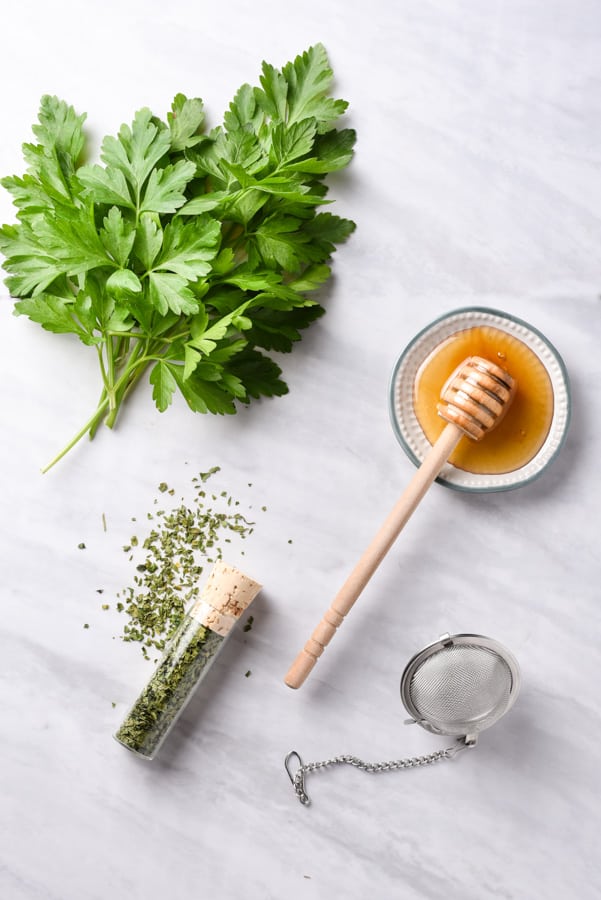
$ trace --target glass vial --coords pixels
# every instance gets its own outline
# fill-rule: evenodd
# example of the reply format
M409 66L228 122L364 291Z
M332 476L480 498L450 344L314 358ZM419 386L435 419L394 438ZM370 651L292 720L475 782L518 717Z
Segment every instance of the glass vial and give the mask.
M231 566L219 562L213 568L203 590L170 639L160 661L151 678L128 713L114 736L117 741L133 752L149 760L153 759L193 692L202 680L221 650L234 625L260 590L262 586Z

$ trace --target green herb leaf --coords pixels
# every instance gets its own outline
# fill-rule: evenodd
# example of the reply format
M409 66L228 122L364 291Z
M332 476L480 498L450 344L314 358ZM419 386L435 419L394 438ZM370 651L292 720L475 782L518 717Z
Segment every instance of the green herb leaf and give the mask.
M75 312L73 303L66 299L50 295L39 294L35 297L22 299L15 304L15 310L18 314L27 316L33 321L39 323L47 331L64 334L69 333L75 334L84 344L92 344L96 342L91 334L82 324Z
M154 269L173 272L191 280L207 275L211 270L211 261L216 255L221 234L219 223L208 217L196 217L188 223L179 218L175 218L165 227L161 252L152 265Z
M83 150L85 143L82 126L86 118L85 114L78 116L72 107L60 100L56 96L44 95L41 100L39 114L39 123L32 126L32 131L39 140L40 145L50 154L67 155L75 166Z
M170 310L179 314L192 314L198 311L198 305L186 279L177 274L158 272L150 272L149 277L149 298L153 306L163 317Z
M198 371L199 367L185 379L183 371L180 367L172 366L171 371L183 396L191 410L195 412L219 414L234 414L236 409L231 395L218 385L207 379Z
M99 232L101 241L106 251L119 266L124 267L127 263L136 237L135 231L129 222L125 220L121 211L117 206L112 206L103 222L103 226Z
M254 89L249 85L244 83L238 91L224 116L224 125L227 131L236 131L241 129L250 128L254 133L258 133L265 117L263 112L257 103Z
M251 349L245 349L234 357L227 367L228 372L236 376L245 387L248 395L254 398L280 396L288 393L288 387L280 377L281 369L275 362L258 351Z
M278 123L273 129L271 150L273 159L278 165L283 166L309 153L313 146L317 128L316 119L306 119L289 127L282 123Z
M221 204L223 200L229 197L227 191L214 191L213 193L201 195L190 200L183 206L179 209L179 215L192 215L194 216L217 209Z
M119 269L112 274L106 281L106 288L109 294L119 295L123 293L138 293L142 291L142 285L139 279L134 272L128 269Z
M134 250L137 257L140 262L146 270L150 270L157 256L161 249L163 241L163 231L160 225L160 219L149 213L143 213L140 217L135 233Z
M169 125L171 137L171 150L176 151L182 151L194 146L204 139L201 130L204 120L204 112L202 100L198 98L192 99L186 98L184 94L178 93L174 99L171 109L167 114L167 120Z
M121 169L108 167L104 168L98 164L90 166L82 166L78 171L77 175L79 180L89 192L90 198L93 202L101 204L116 204L131 209L135 209L135 203L132 199L127 181Z
M177 387L177 383L167 363L160 361L154 365L151 371L149 379L153 387L152 396L159 411L163 412L168 408L172 401L172 397Z
M169 131L164 124L156 124L150 110L145 108L136 113L132 126L122 125L117 138L107 136L102 143L101 158L107 167L120 170L134 191L134 196L139 197L142 187L157 165L170 152L171 140Z
M271 269L279 267L290 272L296 272L300 270L302 263L305 259L310 238L300 231L302 222L295 218L288 216L280 216L276 214L262 222L257 229L254 236L257 248L265 265Z
M44 290L56 279L64 275L80 275L101 266L114 265L104 248L97 232L79 208L74 207L69 214L59 218L47 213L37 213L29 217L18 226L4 226L0 231L0 250L6 257L4 268L11 274L6 283L13 296L21 297Z
M194 163L186 161L179 161L174 165L170 165L160 169L156 168L151 171L140 208L140 212L174 213L187 201L184 192L187 185L194 175L196 170Z

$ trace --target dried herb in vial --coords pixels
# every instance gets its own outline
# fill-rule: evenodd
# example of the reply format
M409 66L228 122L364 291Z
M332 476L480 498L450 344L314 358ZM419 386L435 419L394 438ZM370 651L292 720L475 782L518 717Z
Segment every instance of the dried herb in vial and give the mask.
M260 585L232 567L220 562L215 565L199 598L186 614L165 648L165 652L154 673L115 734L115 738L128 749L148 759L153 759L164 739L221 649L233 627L260 589Z

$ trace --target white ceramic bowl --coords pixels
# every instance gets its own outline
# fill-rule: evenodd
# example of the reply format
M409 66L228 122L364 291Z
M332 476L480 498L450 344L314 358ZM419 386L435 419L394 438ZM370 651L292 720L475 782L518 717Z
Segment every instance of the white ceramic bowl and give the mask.
M541 333L525 322L505 313L490 308L470 307L453 311L436 320L421 331L406 347L394 367L389 390L389 409L394 432L409 458L419 466L431 446L416 417L413 398L415 380L420 366L440 343L454 334L471 327L490 326L508 333L521 341L534 352L544 366L551 381L554 397L554 411L548 435L542 447L527 464L511 472L499 474L474 474L446 463L437 480L448 487L465 491L498 491L516 488L537 478L556 456L564 441L570 418L570 393L568 376L563 362L557 351Z

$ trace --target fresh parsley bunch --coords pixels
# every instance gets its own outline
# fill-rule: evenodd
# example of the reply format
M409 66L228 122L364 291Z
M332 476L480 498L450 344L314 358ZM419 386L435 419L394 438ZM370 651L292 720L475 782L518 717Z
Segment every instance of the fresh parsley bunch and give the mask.
M345 168L352 158L355 132L334 126L348 104L329 95L333 76L324 47L318 43L279 70L264 62L259 87L241 86L225 114L223 125L205 133L203 102L177 94L165 123L143 108L131 124L101 142L101 164L84 164L84 116L56 97L44 96L33 132L38 142L23 145L27 174L1 180L19 210L18 223L0 228L0 247L16 314L24 314L50 332L74 334L97 352L103 391L93 416L46 469L62 458L86 433L92 438L101 421L112 427L123 402L145 371L149 370L155 404L163 412L178 389L193 412L235 413L237 401L287 393L280 368L264 351L287 352L324 309L310 296L331 274L327 263L336 246L354 230L354 223L317 208L327 202L326 174Z

